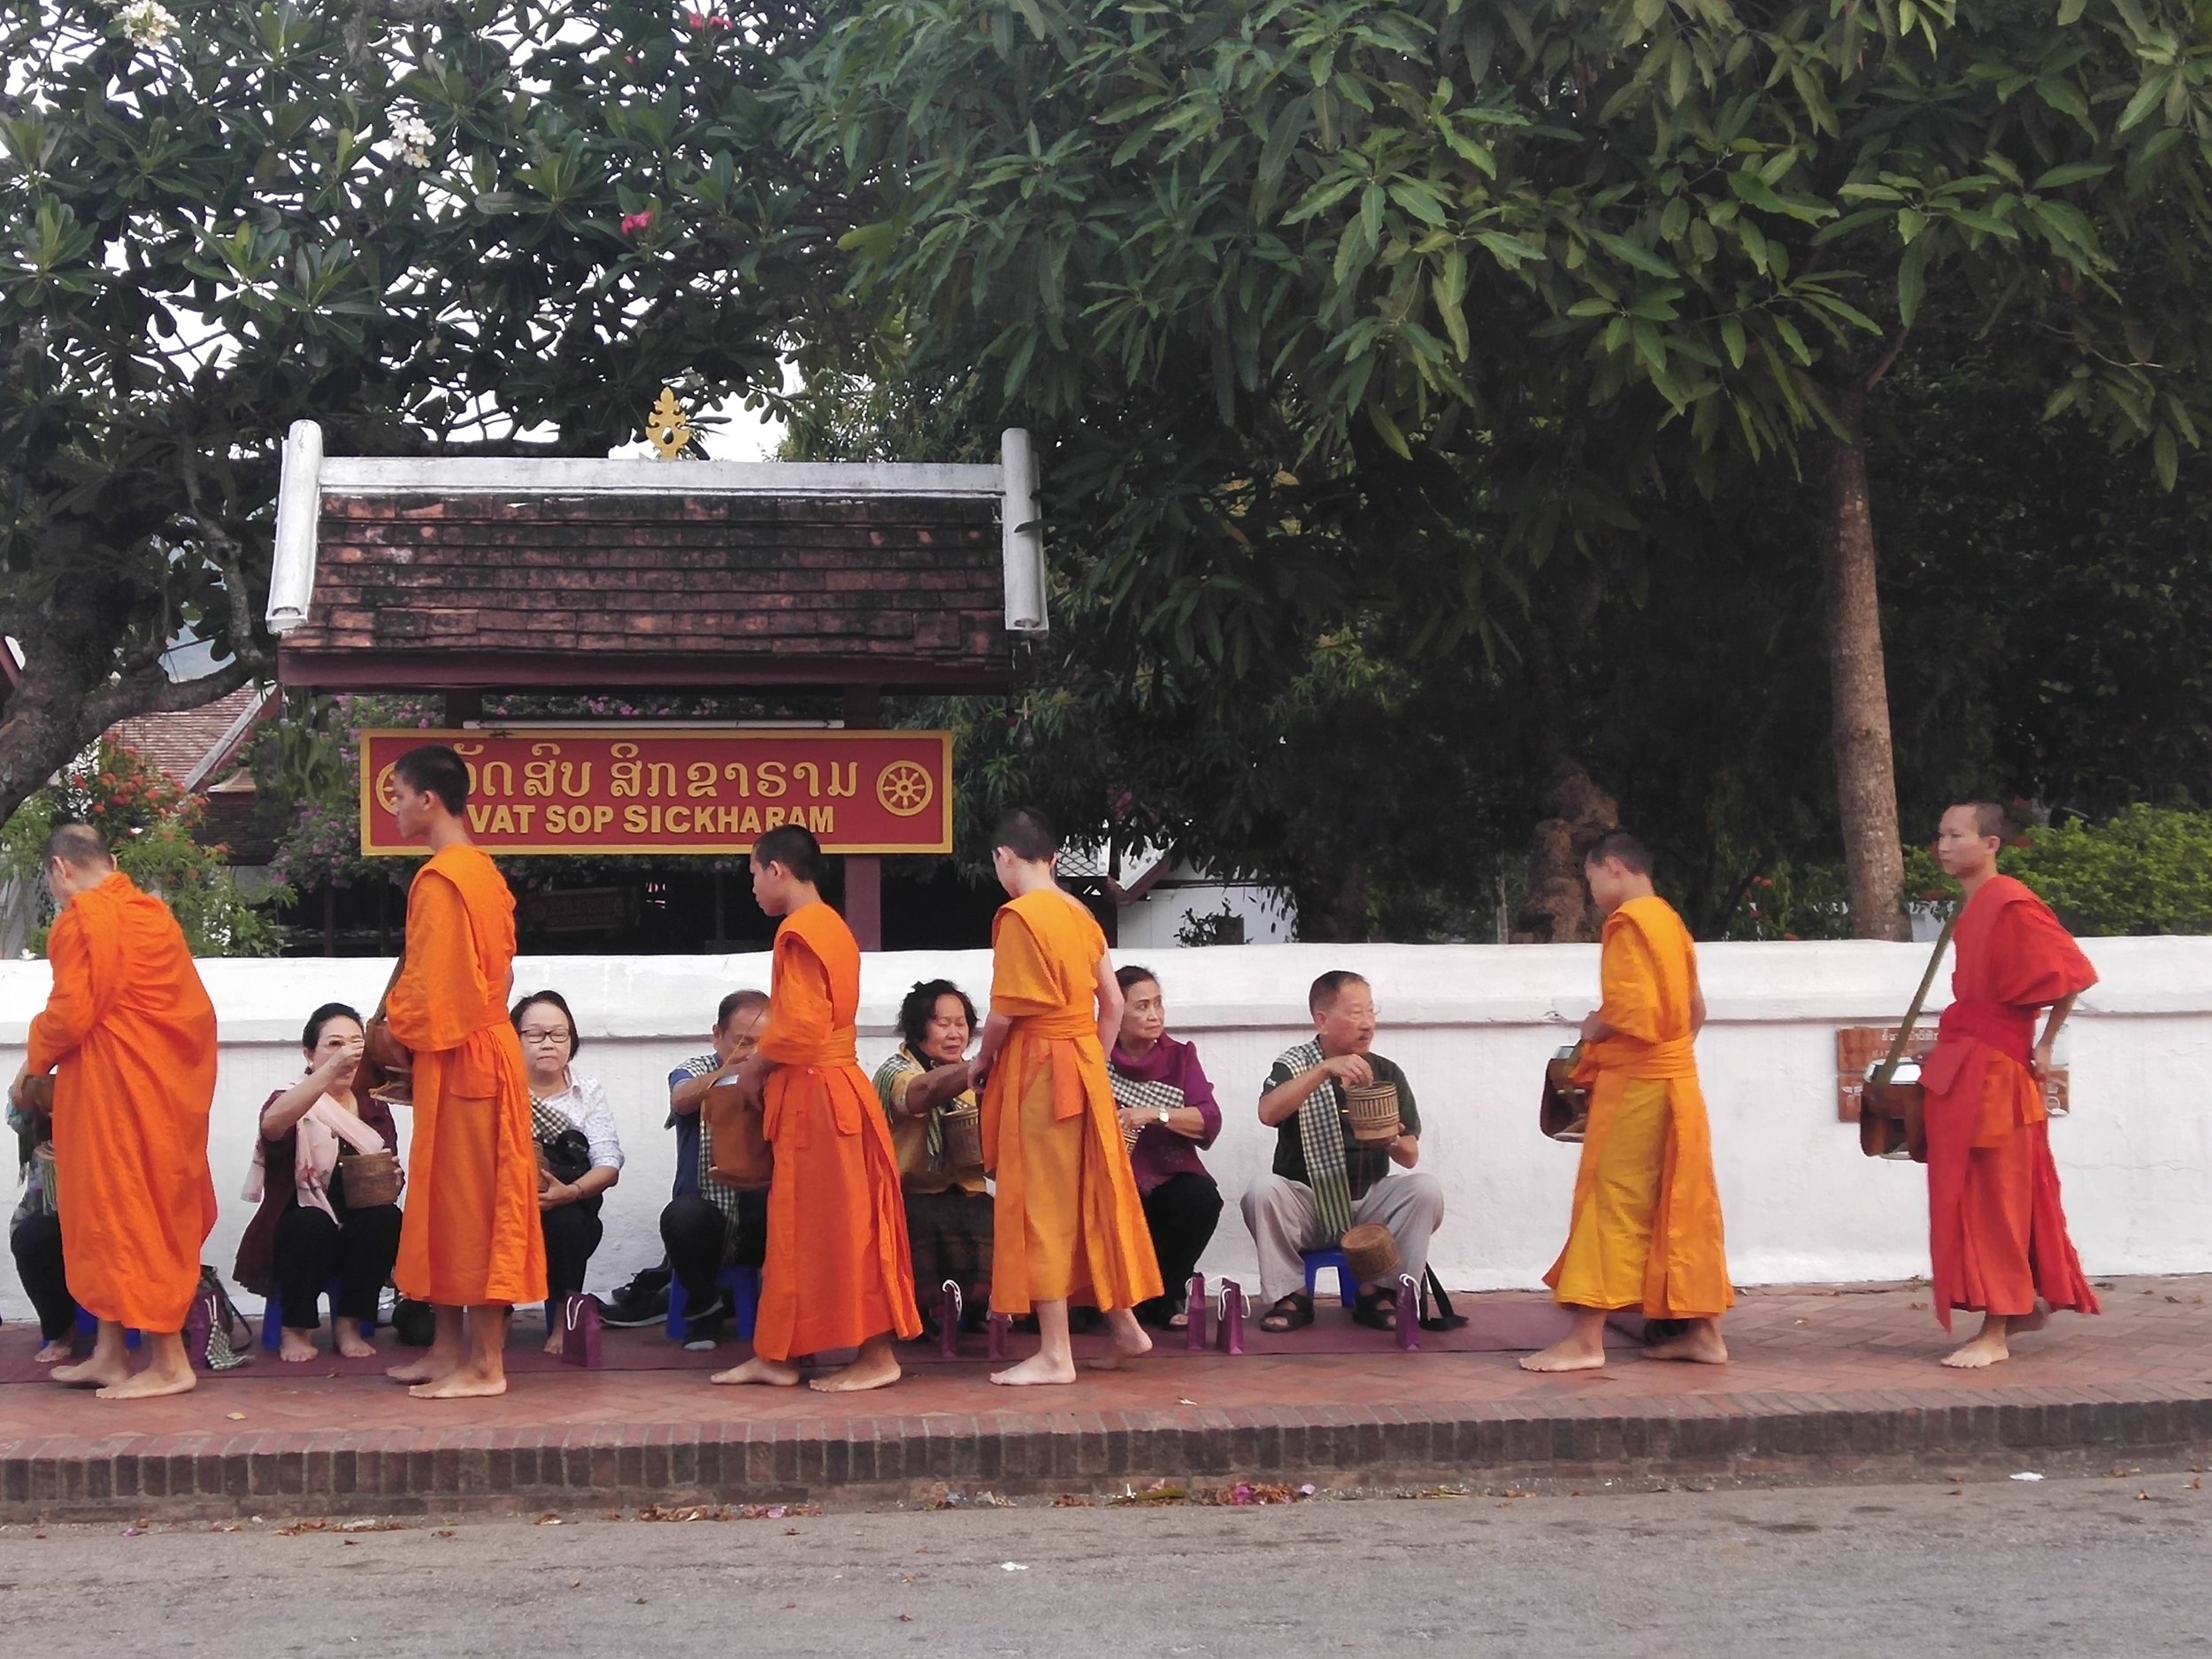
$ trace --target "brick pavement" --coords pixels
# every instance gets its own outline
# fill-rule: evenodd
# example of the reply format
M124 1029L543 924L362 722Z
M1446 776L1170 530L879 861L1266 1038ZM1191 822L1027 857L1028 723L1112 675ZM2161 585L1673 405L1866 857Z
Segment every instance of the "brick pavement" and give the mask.
M118 1405L38 1381L0 1386L0 1520L127 1511L163 1515L409 1513L681 1502L907 1501L954 1487L1028 1494L1108 1490L1146 1480L1307 1480L1340 1486L1634 1479L1842 1477L2100 1466L2117 1458L2212 1455L2212 1279L2103 1280L2104 1318L2058 1317L2007 1366L1975 1374L1937 1366L1948 1345L1916 1287L1750 1291L1726 1326L1736 1362L1724 1369L1654 1364L1624 1349L1604 1373L1540 1379L1517 1370L1510 1352L1401 1352L1387 1345L1325 1354L1179 1356L1035 1392L990 1389L983 1360L916 1364L897 1388L843 1402L809 1392L711 1389L700 1371L738 1349L673 1369L525 1373L504 1399L431 1405L376 1378L257 1361L178 1399ZM1532 1295L1510 1293L1469 1299L1494 1327L1538 1333L1552 1316ZM0 1358L13 1362L34 1332L0 1331Z

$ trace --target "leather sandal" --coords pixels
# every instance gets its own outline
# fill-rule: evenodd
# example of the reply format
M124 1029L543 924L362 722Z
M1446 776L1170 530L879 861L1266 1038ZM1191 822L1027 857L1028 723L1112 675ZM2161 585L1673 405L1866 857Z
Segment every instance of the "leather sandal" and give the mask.
M1387 1286L1372 1286L1362 1291L1357 1297L1352 1317L1356 1324L1385 1332L1394 1332L1397 1327L1396 1291Z
M1302 1292L1294 1292L1279 1300L1259 1320L1259 1329L1271 1333L1284 1333L1310 1325L1315 1320L1315 1308L1311 1298Z

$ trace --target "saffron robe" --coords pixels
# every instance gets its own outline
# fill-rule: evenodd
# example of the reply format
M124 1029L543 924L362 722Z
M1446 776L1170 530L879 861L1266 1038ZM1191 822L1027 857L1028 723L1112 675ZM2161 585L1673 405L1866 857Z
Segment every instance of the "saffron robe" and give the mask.
M1932 1307L1947 1332L1954 1308L2009 1316L2031 1314L2039 1296L2055 1308L2093 1314L2101 1310L2067 1232L2041 1087L2031 1072L2037 1011L2093 986L2098 975L2054 913L2032 890L2013 878L1995 875L1968 902L1956 928L1952 1002L1940 1018L1938 1045L1922 1065L1928 1146Z
M832 907L818 901L789 914L779 927L773 949L770 1008L758 1053L776 1064L765 1083L764 1130L774 1153L762 1288L753 1345L757 1355L775 1361L856 1347L886 1333L910 1340L922 1332L914 1298L908 1233L895 1148L872 1083L856 1062L860 949L848 926Z
M199 1285L202 1248L217 1218L217 1203L206 1152L217 1067L215 1015L180 929L165 905L119 872L65 905L49 938L53 990L28 1032L28 1070L35 1076L54 1070L53 1143L67 1286L79 1305L101 1320L160 1334L181 1331Z
M1600 1017L1616 1034L1586 1046L1576 1079L1591 1088L1591 1110L1578 1172L1569 1241L1546 1279L1559 1303L1601 1309L1639 1307L1648 1318L1716 1318L1733 1304L1707 1113L1695 1066L1692 1016L1697 980L1694 942L1675 911L1661 898L1631 899L1608 918L1601 938Z
M515 951L514 901L503 877L483 850L464 842L441 850L419 870L410 891L403 967L386 999L386 1014L392 1034L412 1052L413 1127L409 1156L410 1201L404 1210L395 1280L405 1296L448 1307L531 1303L546 1296L546 1267L527 1072L507 1010Z
M982 1125L986 1164L996 1179L991 1307L997 1312L1023 1315L1038 1301L1093 1302L1104 1312L1133 1307L1162 1295L1162 1282L1097 1033L1096 987L1106 941L1093 918L1064 893L1045 887L1002 906L995 921L991 1012L1010 1018L1013 1027L986 1084Z

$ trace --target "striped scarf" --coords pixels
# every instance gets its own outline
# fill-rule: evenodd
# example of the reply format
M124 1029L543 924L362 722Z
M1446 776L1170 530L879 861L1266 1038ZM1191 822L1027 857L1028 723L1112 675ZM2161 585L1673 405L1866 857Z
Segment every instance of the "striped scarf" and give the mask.
M1300 1138L1307 1168L1308 1184L1315 1194L1320 1222L1333 1242L1352 1225L1353 1213L1343 1127L1344 1099L1334 1077L1330 1077L1300 1107L1298 1118ZM1322 1064L1323 1057L1317 1039L1294 1047L1279 1057L1277 1064L1295 1078Z
M1117 1067L1110 1066L1110 1081L1118 1107L1156 1114L1163 1109L1177 1110L1186 1104L1185 1091L1171 1085L1128 1077ZM1122 1132L1125 1144L1133 1152L1147 1125L1140 1125L1133 1129L1124 1125Z

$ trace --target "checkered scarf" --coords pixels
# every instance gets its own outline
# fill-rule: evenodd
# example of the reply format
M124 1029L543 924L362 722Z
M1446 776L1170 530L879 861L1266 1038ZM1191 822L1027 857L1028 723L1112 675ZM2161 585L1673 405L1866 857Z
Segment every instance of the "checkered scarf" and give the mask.
M1330 1077L1300 1107L1298 1120L1310 1188L1314 1192L1321 1225L1333 1240L1352 1225L1353 1211L1343 1129L1344 1099L1334 1077ZM1323 1057L1317 1039L1288 1049L1276 1063L1295 1078L1322 1064Z
M1156 1114L1163 1109L1177 1110L1186 1105L1186 1092L1171 1085L1128 1077L1117 1067L1110 1067L1110 1079L1117 1106ZM1122 1132L1125 1143L1133 1152L1146 1125L1141 1125L1133 1128L1125 1125Z

